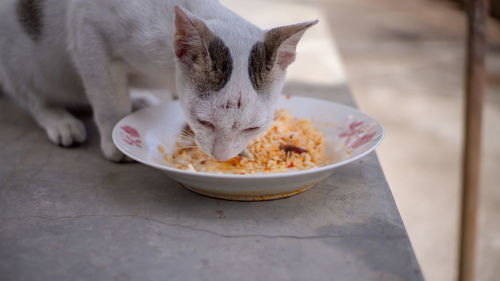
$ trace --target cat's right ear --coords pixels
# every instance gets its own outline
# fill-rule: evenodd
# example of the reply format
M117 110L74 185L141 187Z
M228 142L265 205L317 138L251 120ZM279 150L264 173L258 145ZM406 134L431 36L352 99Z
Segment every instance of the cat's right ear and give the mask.
M175 19L176 31L174 39L174 48L176 56L180 59L180 61L191 67L205 67L209 62L209 55L206 43L210 40L213 35L203 22L195 16L178 6L174 6L175 14Z
M266 45L266 49L274 51L275 60L275 64L284 70L295 60L296 52L296 48L299 41L306 30L318 23L318 20L315 20L307 22L274 28L267 32L264 44Z

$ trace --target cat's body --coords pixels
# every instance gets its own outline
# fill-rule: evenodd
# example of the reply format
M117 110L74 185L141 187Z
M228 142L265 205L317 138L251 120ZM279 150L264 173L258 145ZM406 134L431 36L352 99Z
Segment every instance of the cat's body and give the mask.
M129 88L166 89L179 96L187 121L196 134L198 144L202 150L222 160L232 157L244 148L247 141L266 128L272 118L275 100L281 89L286 67L293 61L295 46L306 28L315 22L288 27L284 32L266 33L213 0L42 0L2 0L0 5L0 84L4 90L28 109L53 142L66 146L84 140L86 136L82 123L63 109L65 105L88 103L92 106L101 137L101 146L106 158L117 161L124 157L114 146L111 140L111 130L116 122L131 111Z

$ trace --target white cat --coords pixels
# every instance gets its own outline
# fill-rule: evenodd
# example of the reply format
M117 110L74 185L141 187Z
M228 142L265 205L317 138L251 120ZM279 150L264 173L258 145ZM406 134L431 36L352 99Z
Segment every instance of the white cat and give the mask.
M87 132L82 123L65 110L64 105L90 103L100 134L102 151L109 160L119 161L124 158L111 141L111 131L117 121L132 111L128 87L140 87L150 89L165 89L177 94L181 102L187 122L195 133L195 140L201 150L221 161L229 159L239 154L249 141L268 128L272 121L276 101L284 83L286 68L295 60L295 48L304 31L318 21L313 21L263 31L213 0L2 0L0 4L0 84L7 93L28 109L53 142L64 146L84 142Z

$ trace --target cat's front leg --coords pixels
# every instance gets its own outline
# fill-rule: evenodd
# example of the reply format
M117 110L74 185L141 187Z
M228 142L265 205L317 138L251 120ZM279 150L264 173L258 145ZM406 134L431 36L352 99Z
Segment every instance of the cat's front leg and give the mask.
M114 161L120 161L125 160L125 156L116 148L112 140L112 129L117 122L126 115L131 112L131 104L127 80L127 73L125 65L119 61L113 61L107 53L106 47L101 35L90 27L80 26L79 31L77 35L78 39L72 54L78 70L82 78L86 93L93 109L95 119L100 135L102 152L107 159Z
M86 130L82 122L76 118L67 111L62 106L53 104L47 101L41 93L36 90L28 81L11 79L2 81L5 91L11 95L20 105L28 110L36 121L46 132L50 140L56 144L66 147L84 142L87 135Z

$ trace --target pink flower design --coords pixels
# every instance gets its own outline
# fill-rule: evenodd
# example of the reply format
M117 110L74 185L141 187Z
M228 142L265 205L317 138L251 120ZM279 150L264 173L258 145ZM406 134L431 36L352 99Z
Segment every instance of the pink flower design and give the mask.
M376 135L376 132L371 133L367 134L366 134L357 139L352 145L352 148L356 148L372 140L375 135Z
M339 138L346 138L344 143L346 147L350 143L352 138L364 132L364 128L360 125L363 125L364 121L360 121L356 122L357 121L353 122L349 125L349 129L339 134Z
M369 128L368 126L364 125L364 121L355 121L350 123L347 130L343 132L338 135L339 138L345 138L344 145L348 148L357 148L370 141L371 141L377 132L367 133L366 132Z
M126 125L127 126L121 126L122 131L120 133L120 137L121 135L123 141L129 145L134 145L139 148L142 148L142 142L140 138L140 135L136 129L130 126Z
M127 126L122 126L121 129L123 130L132 137L139 138L140 136L140 135L136 129L130 126L126 125Z

